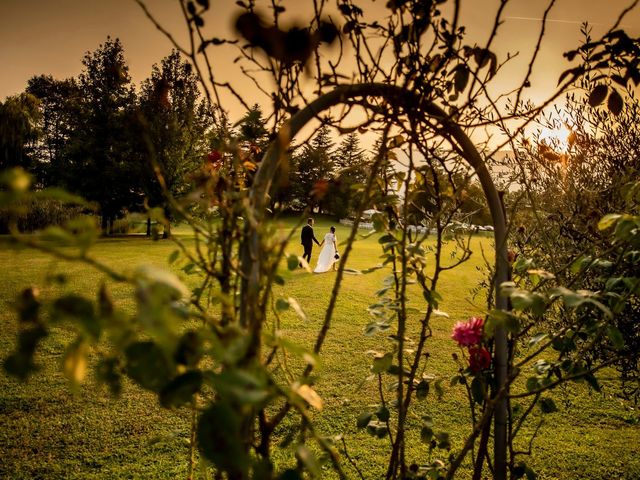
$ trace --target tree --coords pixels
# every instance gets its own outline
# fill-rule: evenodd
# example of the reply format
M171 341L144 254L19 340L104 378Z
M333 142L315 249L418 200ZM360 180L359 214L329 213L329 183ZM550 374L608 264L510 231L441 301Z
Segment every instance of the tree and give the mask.
M306 205L306 199L300 199L298 195L298 190L296 187L298 176L295 168L297 152L301 149L292 142L286 152L287 162L282 162L278 169L270 195L271 200L271 205L270 209L275 212L287 210L299 210L302 206Z
M258 148L259 152L263 152L268 142L268 132L266 128L266 124L261 107L257 104L254 104L251 108L238 123L239 131L239 140L242 142L246 142L248 148Z
M0 169L6 169L19 166L28 171L33 171L34 167L33 151L40 134L39 124L41 116L38 99L27 92L19 95L7 98L4 103L0 103Z
M466 173L459 172L453 176L453 186L459 205L460 214L465 223L476 225L487 225L491 224L491 217L484 201L484 196L481 186L477 180L471 173Z
M357 133L351 132L342 140L334 155L334 166L339 174L347 176L357 183L362 183L366 180L367 176L366 166L367 160L365 152L360 146L360 140Z
M41 115L40 127L42 134L34 152L35 167L40 184L47 186L68 186L72 180L69 176L68 142L73 130L77 124L77 117L80 113L81 98L77 81L73 79L57 80L51 76L41 75L29 79L26 91L38 98Z
M257 104L254 104L237 124L239 130L237 139L233 143L237 143L239 166L240 171L239 176L242 177L242 182L247 185L251 185L254 174L258 167L263 154L268 144L268 132L265 126L266 124L261 107Z
M223 111L218 107L214 107L212 127L207 133L208 145L210 149L220 151L232 144L238 135L236 130L229 119L228 113Z
M84 68L77 81L82 101L69 142L69 168L68 185L69 189L98 204L100 210L102 231L107 234L109 225L128 208L140 208L142 201L142 191L139 180L132 173L140 170L132 165L131 116L134 106L135 96L124 57L124 51L120 40L108 38L105 43L100 45L96 51L87 53L82 61Z
M368 160L363 149L361 149L358 135L353 131L343 139L334 155L334 175L329 192L327 208L340 219L353 214L361 200L363 187L368 176L367 167Z
M316 208L322 213L329 187L330 178L334 169L333 150L334 146L329 133L329 127L322 125L309 144L303 146L302 151L295 159L295 173L297 197L311 210Z
M197 77L194 73L191 64L184 60L178 51L174 51L162 60L160 66L154 64L151 77L143 82L138 101L141 125L141 132L139 150L143 157L138 164L144 190L150 206L162 206L167 219L171 220L172 214L165 197L167 193L178 199L186 194L190 188L190 176L202 166L204 157L207 152L206 134L211 122L211 115L205 103L201 101ZM164 232L165 239L170 233L170 222ZM157 174L161 174L163 185L159 181Z

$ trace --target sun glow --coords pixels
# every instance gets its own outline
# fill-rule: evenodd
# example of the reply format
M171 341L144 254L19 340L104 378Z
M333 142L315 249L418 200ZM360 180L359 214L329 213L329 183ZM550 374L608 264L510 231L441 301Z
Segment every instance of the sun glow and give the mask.
M572 145L573 133L565 124L562 124L556 128L542 127L539 135L538 142L543 143L558 153L567 153Z

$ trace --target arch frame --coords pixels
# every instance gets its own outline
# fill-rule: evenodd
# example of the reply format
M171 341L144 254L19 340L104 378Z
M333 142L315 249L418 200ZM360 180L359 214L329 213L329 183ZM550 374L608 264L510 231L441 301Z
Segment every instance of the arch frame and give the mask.
M495 257L494 296L496 309L509 311L508 299L500 294L500 286L510 278L510 266L507 253L507 228L506 215L500 194L492 179L485 162L472 141L460 126L437 104L415 93L398 86L379 83L363 83L350 85L340 85L317 98L295 114L282 127L263 157L252 184L249 198L254 216L245 226L245 241L241 253L242 293L240 308L240 321L242 326L252 328L254 332L260 332L263 319L255 313L259 310L251 307L258 304L261 283L259 249L260 241L257 227L265 218L270 189L280 164L286 160L286 151L295 135L309 122L331 107L360 98L375 97L398 109L402 109L413 116L421 115L437 122L440 127L439 134L459 148L463 158L478 176L490 213L494 230ZM494 479L501 480L507 479L507 450L509 373L508 368L508 337L504 326L497 324L494 335L494 352L493 361L495 374L494 413ZM252 352L259 353L259 334L254 336Z

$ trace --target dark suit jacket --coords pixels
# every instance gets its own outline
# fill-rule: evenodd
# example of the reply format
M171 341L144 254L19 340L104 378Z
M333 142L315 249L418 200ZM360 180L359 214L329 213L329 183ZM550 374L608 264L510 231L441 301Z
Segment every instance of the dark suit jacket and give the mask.
M319 245L319 241L315 238L313 228L308 224L302 228L301 237L301 244L304 245L312 245L312 241Z

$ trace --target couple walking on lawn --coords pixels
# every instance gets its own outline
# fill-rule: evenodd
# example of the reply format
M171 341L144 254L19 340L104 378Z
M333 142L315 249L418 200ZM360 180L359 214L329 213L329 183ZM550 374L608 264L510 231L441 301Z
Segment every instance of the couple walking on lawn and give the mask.
M335 270L335 263L339 258L337 246L337 240L335 234L335 229L332 225L329 232L324 237L321 243L314 236L313 226L314 222L313 218L309 218L306 225L302 228L301 237L301 243L304 249L303 257L310 265L311 261L311 255L313 246L313 242L322 247L314 273L321 273L326 272L330 269Z

